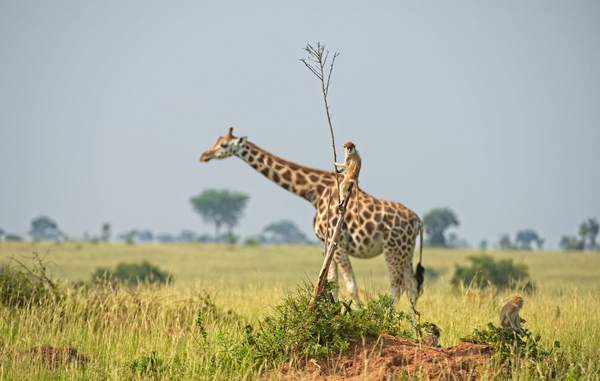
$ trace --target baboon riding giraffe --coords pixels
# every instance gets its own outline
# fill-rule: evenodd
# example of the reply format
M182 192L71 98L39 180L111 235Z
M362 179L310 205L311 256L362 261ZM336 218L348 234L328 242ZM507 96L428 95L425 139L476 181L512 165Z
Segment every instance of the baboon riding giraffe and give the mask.
M346 286L357 306L359 302L358 290L349 257L370 258L378 255L383 252L388 269L391 286L391 291L395 305L403 292L407 292L411 312L415 312L415 307L423 280L423 268L419 265L415 276L412 261L417 235L421 236L421 256L422 254L423 227L421 220L415 213L399 203L381 200L360 190L360 210L361 224L357 217L356 198L351 195L346 211L345 220L339 242L334 251L334 260L328 272L328 278L337 284L337 266L341 270ZM328 198L331 193L331 205L335 206L338 202L338 194L335 175L342 181L344 176L330 171L315 169L291 162L269 153L243 137L234 137L231 127L227 135L218 139L216 144L201 155L200 162L207 162L213 159L222 159L236 155L270 180L287 190L309 201L317 209L314 221L314 230L321 243L325 243L326 237L330 237L338 218L339 213L337 207L331 207L329 213L329 225L327 220ZM337 300L337 288L333 294ZM327 225L331 231L326 233ZM357 192L355 186L352 192Z

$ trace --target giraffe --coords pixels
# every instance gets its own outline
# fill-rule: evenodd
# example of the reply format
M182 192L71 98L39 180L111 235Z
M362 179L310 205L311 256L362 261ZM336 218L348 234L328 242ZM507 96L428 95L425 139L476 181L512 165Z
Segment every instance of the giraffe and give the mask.
M338 266L342 274L348 291L352 295L355 306L359 305L358 291L349 256L360 258L371 258L383 253L387 265L390 281L390 287L395 307L404 290L408 293L411 323L414 323L415 306L420 293L423 280L423 268L420 261L415 275L413 273L412 254L415 248L417 235L420 235L421 258L423 243L423 224L419 217L412 211L399 203L378 199L360 190L360 211L354 205L356 198L350 195L340 240L334 251L334 261L328 270L328 278L337 284ZM313 223L315 233L323 246L327 237L330 237L339 215L338 208L332 207L327 213L329 196L331 193L331 205L337 205L338 195L335 175L341 182L343 175L328 171L303 166L281 158L259 147L244 137L235 137L231 127L227 135L219 137L216 144L201 155L200 162L207 162L213 159L224 159L231 156L237 156L270 180L292 193L309 201L317 210ZM337 301L337 287L334 291L334 297ZM330 232L326 232L327 226L331 227ZM360 223L356 213L360 213Z

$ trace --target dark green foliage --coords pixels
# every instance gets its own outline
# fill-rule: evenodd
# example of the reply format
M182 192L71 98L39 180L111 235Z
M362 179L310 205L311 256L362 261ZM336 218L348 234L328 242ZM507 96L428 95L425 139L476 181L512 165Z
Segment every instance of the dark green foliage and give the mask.
M47 273L47 265L34 251L32 260L33 264L29 267L14 258L6 265L0 266L0 302L7 306L15 306L19 307L34 303L41 303L45 300L51 298L58 298L62 295L57 284Z
M512 259L501 259L496 261L489 255L482 254L475 256L469 256L468 258L471 263L471 267L464 267L455 264L455 272L451 282L454 286L458 286L462 284L478 288L484 288L491 285L501 288L516 287L521 287L525 290L532 290L536 287L529 279L528 269L526 265L522 264L514 264Z
M534 336L524 327L525 336L521 337L518 333L511 329L505 329L495 326L491 323L488 323L487 327L481 330L475 329L473 333L464 338L461 338L462 341L478 344L490 345L495 349L503 360L516 356L524 358L535 359L540 359L549 356L553 350L547 351L540 347L541 336L538 334ZM561 345L557 340L553 346L558 349ZM526 322L522 318L521 323Z
M128 285L135 285L139 283L156 283L163 284L168 282L173 283L173 276L166 272L161 270L147 261L143 261L140 263L119 263L114 271L104 268L98 268L92 276L92 281L104 281L122 283Z
M252 329L247 327L247 342L253 345L257 358L272 360L281 360L293 355L324 356L337 353L349 347L348 339L369 336L376 337L381 334L386 333L401 337L410 337L410 333L404 328L408 318L406 314L395 311L392 298L387 295L382 295L371 301L361 310L353 310L349 304L343 301L335 302L331 294L334 284L327 282L318 300L314 311L310 311L308 307L312 292L312 285L304 284L294 293L289 294L282 303L275 307L273 313L260 324L256 333L252 335Z

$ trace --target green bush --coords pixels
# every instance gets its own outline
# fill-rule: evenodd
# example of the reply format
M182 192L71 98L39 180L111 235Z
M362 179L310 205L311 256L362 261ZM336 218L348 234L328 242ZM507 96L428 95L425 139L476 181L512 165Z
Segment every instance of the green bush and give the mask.
M12 257L8 264L0 266L0 302L7 306L15 306L19 307L34 303L40 303L47 299L60 297L61 293L56 282L47 274L47 266L41 258L34 251L32 259L33 265L29 267Z
M482 254L480 255L467 257L471 263L471 267L464 267L455 264L455 272L451 282L456 288L462 284L478 288L484 288L491 285L502 289L505 288L520 287L526 290L532 290L536 287L530 279L527 266L523 264L514 264L512 259L501 259L496 261L489 255Z
M350 303L342 301L335 302L331 294L334 284L327 282L323 291L317 301L314 312L308 308L313 289L312 285L304 284L294 293L290 293L279 305L275 307L273 313L261 322L256 334L251 326L247 327L247 342L254 348L256 358L268 360L284 360L293 355L305 355L322 357L332 354L336 354L349 347L348 339L368 336L377 337L381 334L385 333L400 337L410 338L410 333L406 328L407 314L395 311L392 297L388 295L379 295L360 310L352 310Z
M106 268L97 268L92 277L93 282L105 281L121 283L127 285L135 285L139 283L153 283L164 284L168 282L172 283L174 279L172 275L164 271L160 270L157 266L153 265L147 261L144 261L140 263L119 263L113 271Z

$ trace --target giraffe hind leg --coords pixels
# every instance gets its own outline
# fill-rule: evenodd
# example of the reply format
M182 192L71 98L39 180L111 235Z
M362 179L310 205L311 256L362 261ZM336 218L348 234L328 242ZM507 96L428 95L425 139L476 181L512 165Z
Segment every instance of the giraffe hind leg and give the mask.
M383 247L384 255L388 269L390 281L390 288L394 302L394 307L397 307L399 300L405 290L409 300L410 323L411 332L415 333L415 323L417 292L416 281L412 269L412 252L414 248L414 244L410 245L403 244L400 238L402 234L391 232L384 241Z
M404 275L402 269L401 253L398 246L384 241L383 248L384 256L388 270L388 273L390 281L390 289L394 303L394 307L397 307L398 302L403 292L404 286Z

